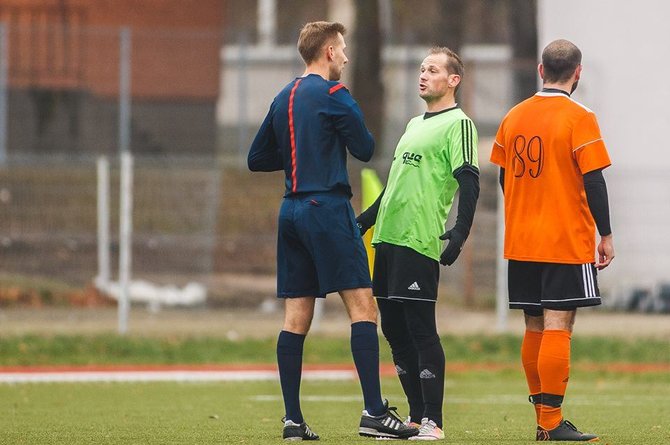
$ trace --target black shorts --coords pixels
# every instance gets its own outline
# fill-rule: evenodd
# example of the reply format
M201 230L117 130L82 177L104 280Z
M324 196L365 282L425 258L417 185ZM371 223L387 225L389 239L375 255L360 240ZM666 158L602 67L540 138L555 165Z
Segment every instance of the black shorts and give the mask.
M397 300L405 300L436 301L439 278L439 266L438 262L407 247L384 243L375 245L375 256L373 276L373 295L380 298L387 298Z
M597 270L592 263L586 264L566 264L531 262L508 260L508 274L509 308L514 309L523 309L530 315L541 315L543 309L564 310L570 310L580 307L600 305L601 300L597 282Z

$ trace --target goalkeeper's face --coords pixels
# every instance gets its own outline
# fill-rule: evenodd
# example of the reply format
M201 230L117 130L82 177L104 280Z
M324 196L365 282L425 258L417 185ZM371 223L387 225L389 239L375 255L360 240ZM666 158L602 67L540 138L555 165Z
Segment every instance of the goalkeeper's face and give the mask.
M458 75L449 73L447 67L447 55L442 53L432 54L425 58L420 67L419 86L419 96L427 102L432 102L437 101L449 94L453 95L454 91L460 80Z
M328 47L329 75L329 80L334 81L340 80L345 64L349 61L345 53L346 44L342 35L338 33L337 37L331 46Z

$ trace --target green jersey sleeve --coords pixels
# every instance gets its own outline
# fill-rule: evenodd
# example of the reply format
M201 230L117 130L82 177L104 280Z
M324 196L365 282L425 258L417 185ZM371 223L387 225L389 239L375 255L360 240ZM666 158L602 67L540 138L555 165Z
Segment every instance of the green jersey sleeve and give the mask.
M452 175L456 173L463 168L470 167L478 171L478 154L477 150L478 142L478 138L477 131L472 121L468 118L464 118L453 123L450 129L448 141L447 154L451 168Z

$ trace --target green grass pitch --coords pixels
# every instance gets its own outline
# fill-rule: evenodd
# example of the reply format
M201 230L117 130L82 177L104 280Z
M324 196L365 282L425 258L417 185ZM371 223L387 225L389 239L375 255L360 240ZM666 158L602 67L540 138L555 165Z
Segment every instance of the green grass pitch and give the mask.
M278 382L229 382L224 383L184 383L36 384L0 385L0 444L280 444L282 406ZM564 410L565 415L584 431L600 433L602 444L670 444L670 375L662 373L623 374L585 371L573 368ZM532 407L526 400L526 386L520 370L493 370L489 371L453 372L447 376L445 406L446 444L534 444L534 416ZM376 443L357 435L357 425L362 407L358 383L354 381L307 381L302 386L303 408L307 421L321 437L321 444ZM396 378L384 378L383 392L404 416L408 412Z

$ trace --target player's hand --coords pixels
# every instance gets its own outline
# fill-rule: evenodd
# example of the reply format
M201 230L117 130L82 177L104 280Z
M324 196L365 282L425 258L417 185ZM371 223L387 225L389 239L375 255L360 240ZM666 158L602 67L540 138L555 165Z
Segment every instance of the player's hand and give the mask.
M452 265L456 261L462 249L466 239L466 236L454 228L454 229L449 230L439 237L442 240L449 240L440 258L440 263L443 265Z
M356 219L356 223L360 231L360 234L362 238L366 232L370 229L371 225L370 225L361 217L364 215L359 215Z
M600 238L600 242L597 247L598 257L595 266L599 271L607 267L615 257L615 253L613 243L612 236L611 234Z

